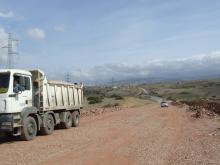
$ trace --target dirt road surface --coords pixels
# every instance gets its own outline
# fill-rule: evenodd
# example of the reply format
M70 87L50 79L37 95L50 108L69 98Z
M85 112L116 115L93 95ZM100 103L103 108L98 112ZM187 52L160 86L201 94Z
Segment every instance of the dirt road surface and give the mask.
M193 119L190 113L178 107L172 107L161 109L158 104L153 103L143 107L131 108L126 108L119 111L105 113L97 116L90 116L82 118L80 127L67 130L56 130L51 136L39 136L32 141L25 142L14 139L10 140L5 140L1 139L0 150L0 164L3 165L11 164L16 165L24 164L29 165L37 164L42 165L70 165L74 164L81 165L107 165L154 164L158 165L163 164L191 164L195 165L200 164L220 164L220 134L218 129L220 122L218 119Z

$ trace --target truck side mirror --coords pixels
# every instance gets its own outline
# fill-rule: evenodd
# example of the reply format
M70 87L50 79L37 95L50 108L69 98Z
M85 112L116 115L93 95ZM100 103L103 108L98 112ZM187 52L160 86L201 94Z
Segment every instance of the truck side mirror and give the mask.
M19 90L14 90L14 93L19 94L21 94L23 92Z
M15 89L14 87L13 92L17 94L19 93L19 90L16 88Z
M17 94L21 94L22 92L23 90L24 92L23 88L15 88L14 87L13 92Z

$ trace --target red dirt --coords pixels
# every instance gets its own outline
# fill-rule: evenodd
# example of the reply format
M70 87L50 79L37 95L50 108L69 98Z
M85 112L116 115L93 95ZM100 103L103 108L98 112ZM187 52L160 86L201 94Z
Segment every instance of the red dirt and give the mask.
M70 165L74 164L93 165L132 164L219 164L220 160L220 133L216 129L219 125L218 119L193 119L190 113L181 108L170 106L172 107L162 109L156 104L152 103L143 107L135 108L129 108L118 111L106 113L95 116L87 116L82 118L80 127L67 130L56 130L51 136L39 136L32 141L27 142L15 140L11 140L5 141L0 144L0 164L4 165L11 164L25 164L30 165L34 164L45 165Z

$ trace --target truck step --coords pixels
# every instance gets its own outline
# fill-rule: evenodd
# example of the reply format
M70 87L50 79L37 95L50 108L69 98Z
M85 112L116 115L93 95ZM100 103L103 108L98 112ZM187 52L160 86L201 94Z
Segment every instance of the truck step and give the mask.
M14 134L12 135L14 136L20 136L21 134L22 133L18 132Z
M14 120L21 119L21 116L19 115L13 115L13 118Z
M13 117L13 120L21 120L21 118L19 117Z
M13 126L13 128L19 127L23 126L22 125L18 123L14 123Z
M17 136L21 135L21 127L15 127L13 130L13 136Z
M14 123L21 123L21 119L14 119L14 121L13 119Z

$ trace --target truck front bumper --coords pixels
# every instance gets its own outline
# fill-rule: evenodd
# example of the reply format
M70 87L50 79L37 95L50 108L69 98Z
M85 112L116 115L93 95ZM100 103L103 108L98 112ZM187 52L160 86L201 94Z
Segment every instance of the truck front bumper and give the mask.
M11 114L0 114L0 132L12 132L13 130L13 115Z

